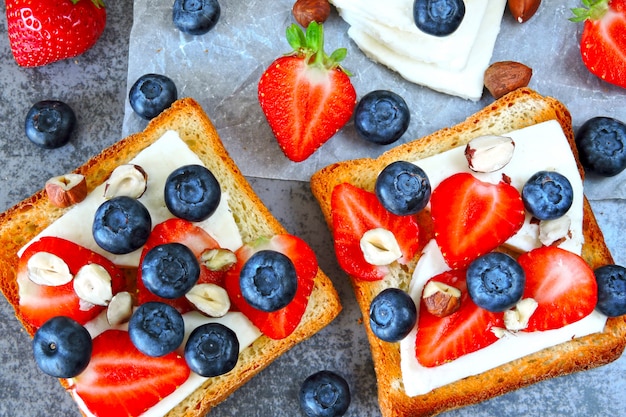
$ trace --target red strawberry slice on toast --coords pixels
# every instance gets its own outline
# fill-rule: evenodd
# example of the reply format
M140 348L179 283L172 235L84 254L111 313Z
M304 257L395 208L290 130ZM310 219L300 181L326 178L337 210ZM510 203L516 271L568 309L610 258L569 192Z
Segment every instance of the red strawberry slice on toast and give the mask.
M356 92L350 81L348 74L338 65L345 56L345 49L339 49L328 57L323 49L323 26L313 22L308 26L306 37L298 25L293 24L287 31L287 38L294 50L292 54L278 58L267 69L261 77L258 86L258 99L262 110L282 150L288 158L295 162L300 162L306 159L327 141L349 121L356 104Z
M518 260L526 275L526 286L523 298L534 298L538 303L538 307L530 318L526 331L540 331L556 329L582 319L594 310L597 300L597 285L593 271L580 256L557 247L548 246L535 249L521 255Z
M384 208L374 193L356 187L348 183L344 183L336 186L333 190L331 198L333 230L334 246L337 259L343 270L351 276L364 280L370 281L383 279L388 271L387 266L378 266L370 264L366 261L360 246L360 241L365 232L378 228L383 228L392 232L401 249L402 257L397 261L405 265L411 260L419 249L419 226L414 216L397 216Z
M18 65L26 67L40 66L63 59L74 57L83 53L92 47L103 33L106 23L106 10L102 0L56 0L52 2L44 0L6 0L7 29L12 52Z
M100 306L88 305L82 302L73 289L73 281L59 286L50 286L37 284L29 279L27 267L28 261L35 253L46 252L57 256L64 260L73 276L84 266L88 264L97 264L103 266L111 277L112 290L113 294L125 289L126 283L122 271L113 263L101 255L70 241L56 237L42 237L27 247L19 260L17 281L19 286L19 315L26 322L37 328L50 318L61 315L72 318L80 323L84 324L98 315L106 307Z
M159 357L150 357L140 352L132 343L127 331L117 330L108 330L93 339L92 357L86 370L71 380L70 389L81 399L92 414L98 417L109 417L138 416L178 388L189 376L190 370L183 357L175 352Z
M140 265L147 252L156 246L166 243L176 242L186 245L196 256L200 263L201 269L199 278L196 284L207 283L214 283L224 287L224 271L210 271L200 260L202 253L208 250L219 248L218 242L203 229L186 220L178 218L171 218L155 226L152 231L143 249L140 260ZM171 305L176 308L179 312L184 313L194 309L190 302L184 296L174 299L166 299L158 296L149 291L145 286L141 278L141 267L137 272L137 298L140 305L149 301L160 301Z
M569 20L577 22L584 22L583 30L580 41L580 49L583 62L590 72L607 82L626 88L626 0L596 0L584 3L590 8L573 8L574 17Z
M461 291L461 306L456 312L442 318L436 316L428 312L423 302L421 300L418 321L418 329L416 339L416 354L418 362L424 367L434 367L454 360L466 354L474 352L492 344L498 340L491 328L496 327L504 328L503 313L492 313L475 305L470 298L466 288L465 270L450 270L430 279L455 287Z
M304 240L292 235L283 234L267 238L260 238L253 242L244 245L236 252L238 263L226 272L225 286L232 304L237 308L264 334L273 339L282 339L288 336L296 329L306 309L309 297L313 289L314 282L318 269L317 259L313 251ZM240 273L246 261L255 253L262 250L271 250L279 252L288 257L294 264L297 276L297 289L295 297L287 306L272 312L265 312L253 307L244 299L239 282Z
M523 224L525 217L524 207L519 191L504 181L494 184L481 181L469 173L459 173L451 176L441 182L433 191L431 197L431 212L435 237L445 260L452 269L464 268L474 259L497 248L517 232Z

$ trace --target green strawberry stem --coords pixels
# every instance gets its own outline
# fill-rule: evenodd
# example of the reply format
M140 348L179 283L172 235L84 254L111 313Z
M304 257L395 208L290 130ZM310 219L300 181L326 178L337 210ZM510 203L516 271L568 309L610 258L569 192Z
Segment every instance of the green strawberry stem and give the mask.
M588 20L598 20L602 18L609 9L609 0L582 0L584 7L575 8L571 9L574 16L569 19L570 21L575 22L582 22Z
M102 0L91 0L95 7L100 8L105 6L104 1ZM71 0L71 1L75 6L80 0Z
M286 33L287 40L293 51L286 55L291 55L302 56L309 65L328 70L339 68L348 75L352 75L338 64L345 59L347 52L347 48L337 48L329 57L324 50L324 38L323 25L314 21L309 24L305 34L299 25L293 24L287 28Z

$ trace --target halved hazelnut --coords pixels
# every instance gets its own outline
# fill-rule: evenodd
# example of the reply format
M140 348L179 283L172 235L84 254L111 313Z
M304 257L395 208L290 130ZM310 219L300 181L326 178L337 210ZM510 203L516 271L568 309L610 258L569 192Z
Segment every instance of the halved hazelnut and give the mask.
M70 271L69 267L65 261L56 255L46 252L37 252L30 257L27 262L27 273L30 280L39 285L54 286L58 286L63 285L69 282L73 279L73 275Z
M123 164L114 169L105 185L104 194L104 198L107 199L120 196L125 196L133 198L138 198L142 196L146 190L147 186L147 174L143 168L137 165L131 164Z
M480 172L485 173L497 171L505 166L509 163L513 156L515 145L514 141L510 137L491 135L485 135L473 139L466 145L465 154L470 169L476 172Z
M69 173L64 175L52 177L45 184L45 190L50 201L54 205L58 207L64 208L80 202L84 200L88 193L86 179L82 174Z
M123 291L114 295L108 305L106 315L108 323L113 326L127 322L132 315L133 309L133 301L132 296L129 292Z
M397 260L403 255L396 239L392 232L383 228L375 228L365 232L360 241L360 247L367 262L373 265L388 265Z
M111 276L105 268L98 264L92 263L81 267L75 276L73 285L76 295L83 301L95 305L106 306L112 300L112 287Z
M511 309L504 312L504 322L507 330L515 332L526 329L530 318L535 311L538 305L537 301L532 298L526 298L521 300Z
M185 296L198 310L211 317L222 317L230 310L230 300L228 294L225 289L216 284L208 283L204 283L202 284L198 284L191 288L185 295Z
M460 307L461 291L457 288L441 282L435 281L430 281L425 285L422 295L426 309L432 314L438 317L445 317L457 311Z
M541 243L547 246L560 244L568 238L571 234L570 230L571 224L571 220L569 216L565 215L556 219L550 220L541 220L539 223L539 239Z
M217 248L204 251L200 256L200 260L209 270L214 271L224 271L230 268L237 262L237 258L234 252L230 250L222 248Z

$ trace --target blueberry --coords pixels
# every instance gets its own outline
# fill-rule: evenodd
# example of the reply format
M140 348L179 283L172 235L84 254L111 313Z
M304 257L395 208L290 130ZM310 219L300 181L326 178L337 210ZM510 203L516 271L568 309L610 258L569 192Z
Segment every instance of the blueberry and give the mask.
M384 145L391 144L400 138L408 128L410 120L410 113L406 103L403 98L394 92L383 90L375 90L362 97L355 109L355 127L359 135L366 140L377 144Z
M217 23L220 17L221 9L218 0L175 0L173 7L173 23L181 32L193 35L201 35L206 33L212 29Z
M379 293L372 301L369 312L370 318L370 328L375 335L382 340L390 342L395 342L405 338L413 328L417 319L417 310L414 301L406 292L396 288L387 288Z
M187 165L178 168L169 175L166 181L164 195L166 207L176 216L193 222L197 222L205 220L213 214L219 205L221 198L221 191L219 183L211 171L201 165Z
M94 239L101 248L109 252L116 254L122 254L129 253L139 248L144 245L148 238L151 230L151 219L150 214L144 205L136 199L124 196L119 196L106 201L97 208L95 215L92 230Z
M168 299L172 299L184 296L197 282L200 274L200 265L194 253L186 246L180 243L173 242L156 246L150 249L145 255L141 265L141 278L147 289L156 295Z
M30 141L39 146L46 149L53 149L58 148L66 144L69 140L76 123L76 117L74 112L71 107L61 101L49 100L45 100L36 103L31 107L27 114L25 121L25 131L26 135Z
M80 324L71 318L62 316L56 316L46 321L35 333L33 340L34 359L41 370L45 373L57 378L71 378L81 373L87 366L91 358L92 348L92 340L88 331Z
M401 216L414 214L422 210L427 204L430 198L431 192L431 187L429 179L426 173L419 167L412 163L404 161L396 161L385 167L378 176L375 185L375 193L381 203L388 211Z
M594 272L596 278L598 289L598 299L596 309L607 316L612 317L620 316L626 314L626 268L618 265L611 264L597 268Z
M132 86L129 93L129 102L134 111L141 117L147 120L151 120L163 111L171 106L177 99L177 89L175 84L172 79L164 75L151 73L141 76Z
M480 257L473 261L469 266L466 273L467 287L468 293L473 302L480 307L493 312L502 312L514 306L522 297L526 281L525 273L517 261L507 254L496 252L491 252Z
M578 130L575 139L581 162L586 171L592 172L605 177L615 176L626 168L626 124L616 119L607 117L595 117L586 121Z
M522 200L527 211L539 220L552 220L560 217L567 213L571 206L573 201L573 189L569 180L563 175L557 172L551 171L539 171L530 177L523 187L522 192Z
M350 404L351 398L349 386L345 379L336 373L326 370L322 370L307 377L301 387L299 395L299 400L301 408L308 417L336 417L343 416L347 410Z
M422 31L431 35L441 37L449 35L457 30L464 18L466 9L463 0L414 0L413 9L413 15L416 26Z
M243 298L253 307L262 311L269 312L276 311L288 305L295 296L297 288L297 276L294 264L287 256L279 252L271 250L262 250L253 254L244 264L240 273L240 286Z
M186 361L190 369L197 374L204 377L212 377L224 374L233 369L237 364L239 352L239 342L236 333L224 325L219 323L214 322L202 325L193 330L185 346L184 355Z
M140 305L133 313L128 324L129 337L136 348L143 353L152 357L160 357L172 352L180 346L184 338L184 322L181 314L173 307L162 302L152 301Z

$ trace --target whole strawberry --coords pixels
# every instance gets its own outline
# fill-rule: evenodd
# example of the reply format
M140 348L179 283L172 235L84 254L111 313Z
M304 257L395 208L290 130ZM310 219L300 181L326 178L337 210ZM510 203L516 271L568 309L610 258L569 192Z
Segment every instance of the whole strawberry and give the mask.
M287 157L296 163L306 159L348 122L356 104L356 92L350 81L349 76L338 64L346 57L346 49L342 48L336 50L329 56L324 52L323 26L313 21L308 27L305 34L299 26L294 24L287 29L287 40L294 50L292 53L275 60L263 74L258 85L258 97L260 105L281 148Z
M626 88L626 0L583 0L584 7L571 9L574 15L570 20L576 22L585 22L580 42L581 53L583 62L590 72L607 82Z
M93 46L101 35L105 27L106 21L106 11L102 0L6 0L7 25L11 48L15 59L18 65L26 67L42 66L62 59L74 57L83 53Z

